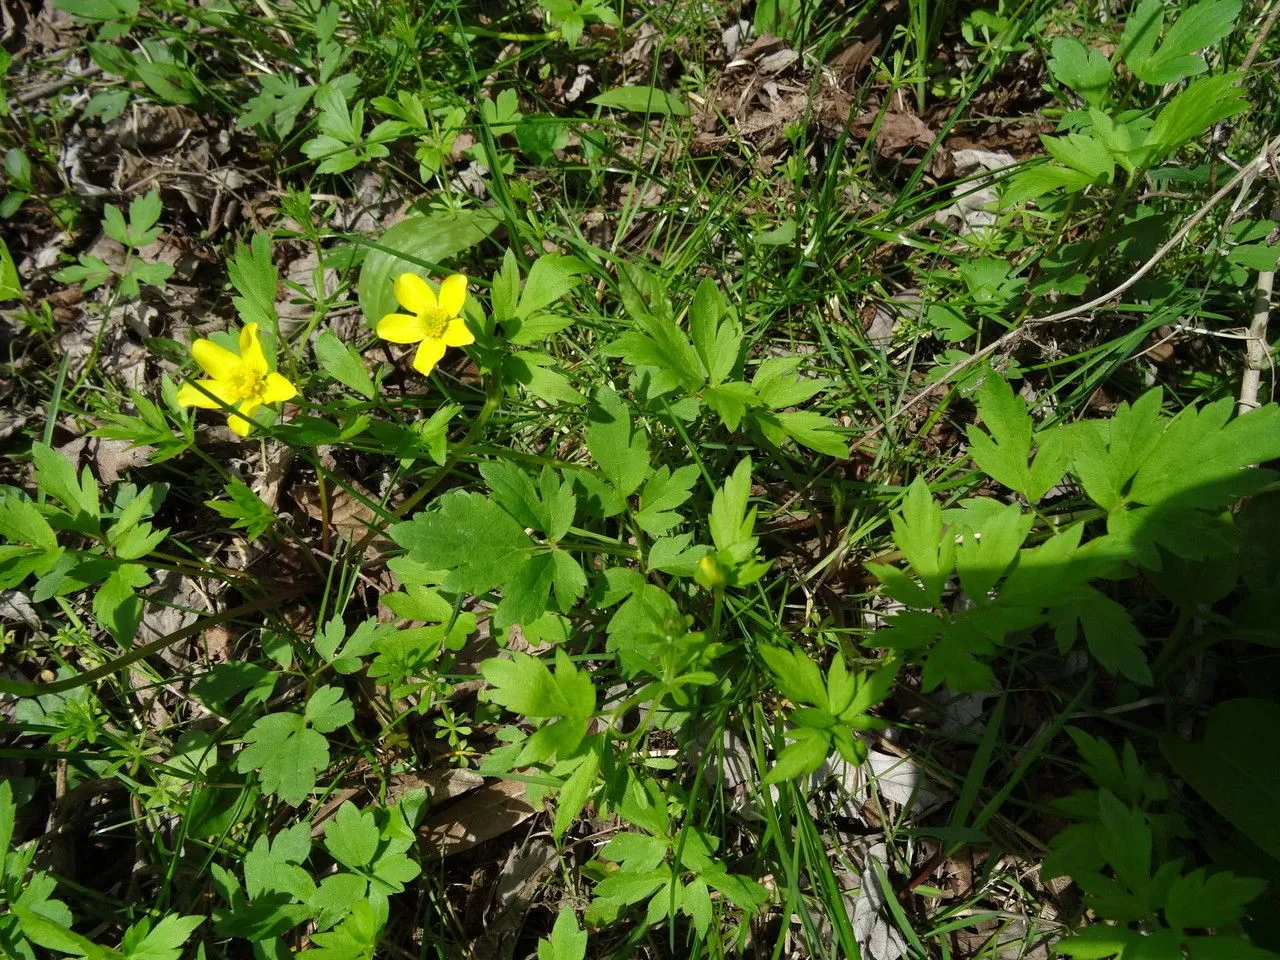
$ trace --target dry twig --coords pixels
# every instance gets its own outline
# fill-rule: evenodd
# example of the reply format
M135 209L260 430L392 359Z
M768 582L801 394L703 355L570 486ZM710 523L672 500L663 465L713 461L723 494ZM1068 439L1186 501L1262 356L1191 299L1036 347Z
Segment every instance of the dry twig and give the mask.
M1254 159L1247 163L1222 187L1188 218L1169 240L1123 282L1092 300L1046 316L1030 319L977 351L951 368L935 383L914 395L902 404L883 422L863 437L874 435L930 395L961 372L994 353L1013 346L1033 328L1081 315L1109 303L1131 288L1182 242L1191 231L1224 199L1239 187L1246 191L1259 174L1271 166L1273 154L1280 148L1280 136L1270 141Z
M1267 339L1270 309L1275 277L1275 264L1271 269L1260 271L1255 286L1252 319L1248 329L1246 352L1246 363L1242 378L1237 408L1239 415L1259 407L1258 397L1262 371L1273 364ZM1280 221L1280 195L1278 195L1272 210L1272 221ZM1273 244L1280 240L1280 229L1276 229L1267 239Z

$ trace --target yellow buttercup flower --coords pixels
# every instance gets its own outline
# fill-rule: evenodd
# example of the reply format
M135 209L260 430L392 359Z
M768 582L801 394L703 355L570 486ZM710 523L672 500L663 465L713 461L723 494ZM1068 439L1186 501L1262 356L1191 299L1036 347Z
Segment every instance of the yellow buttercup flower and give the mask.
M258 335L258 324L250 323L241 330L238 354L207 339L198 339L192 344L191 351L195 360L211 378L183 384L176 397L180 404L207 409L233 408L236 412L228 415L228 425L237 435L246 436L251 432L253 413L262 405L291 399L298 393L294 385L280 373L270 371Z
M402 344L420 343L413 360L413 367L425 376L430 374L444 354L447 347L459 347L474 343L475 339L461 315L466 298L466 277L457 273L441 282L438 295L425 280L413 273L403 273L396 278L394 288L397 300L408 313L391 313L381 318L376 328L377 335L390 342Z

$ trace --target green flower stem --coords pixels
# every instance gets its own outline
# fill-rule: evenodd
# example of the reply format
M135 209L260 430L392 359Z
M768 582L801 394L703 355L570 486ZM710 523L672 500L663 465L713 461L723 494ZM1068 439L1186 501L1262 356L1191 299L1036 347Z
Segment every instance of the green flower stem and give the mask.
M539 33L523 33L500 31L472 25L465 25L461 29L447 24L436 27L436 32L441 35L449 36L459 33L470 36L475 36L515 43L526 43L552 41L561 39L561 32L556 30Z
M66 398L69 399L81 389L94 370L108 327L108 321L115 306L119 299L119 279L129 272L134 255L133 248L126 248L125 255L120 274L111 288L111 292L103 309L101 320L91 350L80 375L66 392Z
M488 422L496 411L503 393L500 373L496 371L487 375L485 379L485 401L464 438L450 450L444 464L426 481L393 511L394 519L402 519L435 489L438 484L454 469L474 443L479 440ZM383 534L389 521L383 521L370 526L369 532L351 548L358 557L374 538Z
M709 633L711 642L717 642L720 636L724 601L724 591L722 587L713 589L714 602L712 620Z
M306 591L307 586L295 585L221 613L200 619L188 626L128 652L96 668L75 676L47 683L32 683L11 681L0 679L0 693L23 697L32 697L63 692L93 683L108 676L173 644L197 635L214 625L267 609L278 607L282 602Z
M1186 607L1179 607L1177 619L1172 629L1152 663L1152 675L1158 681L1163 681L1184 661L1189 653L1188 649L1187 632L1191 622L1191 610ZM1191 640L1195 640L1194 635Z
M641 555L638 547L627 545L599 544L560 541L556 544L559 549L574 552L580 552L621 557L638 560Z
M212 575L237 580L256 580L252 573L204 561L200 561L160 551L154 551L146 556L147 563L158 569L163 569L193 577Z

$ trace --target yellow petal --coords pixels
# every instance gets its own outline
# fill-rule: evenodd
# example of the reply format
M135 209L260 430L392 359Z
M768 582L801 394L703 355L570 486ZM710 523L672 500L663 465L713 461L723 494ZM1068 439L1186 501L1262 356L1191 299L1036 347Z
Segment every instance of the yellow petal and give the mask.
M254 425L252 418L253 413L261 405L258 401L248 400L237 406L238 413L228 416L228 426L238 435L242 437L248 436Z
M228 418L228 426L234 433L241 437L246 437L251 433L253 426L252 422L238 415L230 415Z
M198 339L191 346L192 356L210 377L216 380L228 381L238 378L241 368L241 359L233 352L207 339Z
M429 376L435 366L445 353L445 342L440 339L429 339L423 341L414 355L413 365L416 370L425 376Z
M420 314L436 308L437 304L437 298L434 292L425 280L415 274L409 273L403 273L396 278L394 285L395 295L400 305L410 312Z
M250 323L243 328L240 335L240 356L243 364L260 377L265 376L269 369L267 360L259 339L257 323Z
M277 372L272 372L266 375L262 397L264 403L282 402L291 399L297 395L297 390L289 380Z
M226 393L217 380L198 380L193 383L185 383L180 386L177 395L177 401L180 405L196 407L206 409L220 409L225 406L232 405L225 398Z
M440 286L439 295L439 306L450 318L460 315L466 298L467 286L467 280L465 276L460 274L454 274L443 281Z
M398 313L393 313L385 316L380 320L376 328L377 335L383 339L396 343L416 343L422 341L426 335L425 325L420 315L410 315Z
M449 322L442 337L444 345L455 347L465 346L475 342L475 338L462 317L456 317Z

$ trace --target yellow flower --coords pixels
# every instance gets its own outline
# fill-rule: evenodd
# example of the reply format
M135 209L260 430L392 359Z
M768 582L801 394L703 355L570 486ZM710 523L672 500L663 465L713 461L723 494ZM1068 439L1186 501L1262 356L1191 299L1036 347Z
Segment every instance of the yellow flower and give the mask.
M447 347L459 347L474 343L475 339L461 315L466 296L466 277L457 273L441 282L438 296L423 279L413 273L403 273L396 278L394 287L397 300L408 313L390 313L381 319L375 328L378 336L393 343L420 344L413 360L413 367L425 376L430 374L444 354Z
M211 378L184 384L178 391L177 400L180 404L207 409L233 408L237 412L228 415L228 425L238 436L247 436L253 427L252 416L260 405L292 399L297 393L296 388L281 374L269 371L268 363L258 337L258 324L250 323L241 330L238 354L207 339L199 339L192 344L191 351L195 360Z

